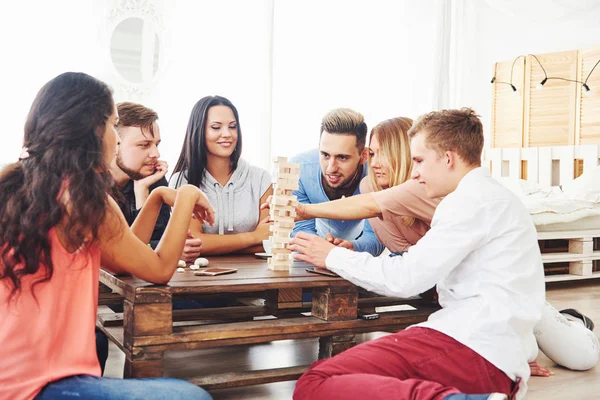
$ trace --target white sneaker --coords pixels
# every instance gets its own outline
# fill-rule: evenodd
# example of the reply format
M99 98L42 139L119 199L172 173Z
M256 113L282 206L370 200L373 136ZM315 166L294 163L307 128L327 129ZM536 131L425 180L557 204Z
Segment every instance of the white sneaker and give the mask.
M480 394L472 394L456 393L445 397L444 400L509 400L508 396L504 394L500 393Z

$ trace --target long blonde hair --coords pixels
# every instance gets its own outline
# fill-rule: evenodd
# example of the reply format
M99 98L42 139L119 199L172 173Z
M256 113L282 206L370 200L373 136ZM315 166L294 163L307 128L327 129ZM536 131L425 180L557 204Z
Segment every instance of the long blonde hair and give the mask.
M412 162L408 132L413 123L412 119L404 117L398 117L382 121L374 127L371 132L369 142L376 136L379 142L379 157L381 161L389 166L389 187L397 186L410 179L412 168ZM377 182L376 176L371 168L369 168L368 175L368 180L372 190L379 191L383 189ZM413 224L415 218L409 217L402 217L405 224L409 226Z

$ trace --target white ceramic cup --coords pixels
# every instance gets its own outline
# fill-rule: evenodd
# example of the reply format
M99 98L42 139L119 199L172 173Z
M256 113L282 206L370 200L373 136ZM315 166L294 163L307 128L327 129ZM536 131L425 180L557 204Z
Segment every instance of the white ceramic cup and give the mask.
M262 242L265 253L270 254L271 254L272 246L270 239L265 239L267 240L263 240Z

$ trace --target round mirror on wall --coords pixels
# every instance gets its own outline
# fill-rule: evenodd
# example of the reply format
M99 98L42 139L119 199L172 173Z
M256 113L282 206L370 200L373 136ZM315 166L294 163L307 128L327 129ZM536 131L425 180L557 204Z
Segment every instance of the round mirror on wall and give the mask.
M153 24L141 18L133 17L125 19L118 23L112 33L110 50L112 63L115 69L118 73L125 81L136 84L142 84L151 82L158 72L160 55L160 44L159 37Z

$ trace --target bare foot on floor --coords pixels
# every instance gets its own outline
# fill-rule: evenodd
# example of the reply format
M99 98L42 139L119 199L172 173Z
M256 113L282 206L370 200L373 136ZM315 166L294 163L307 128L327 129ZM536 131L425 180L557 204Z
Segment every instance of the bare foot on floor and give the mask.
M555 374L548 369L539 365L537 362L531 362L529 363L531 374L531 376L537 376L548 377Z

